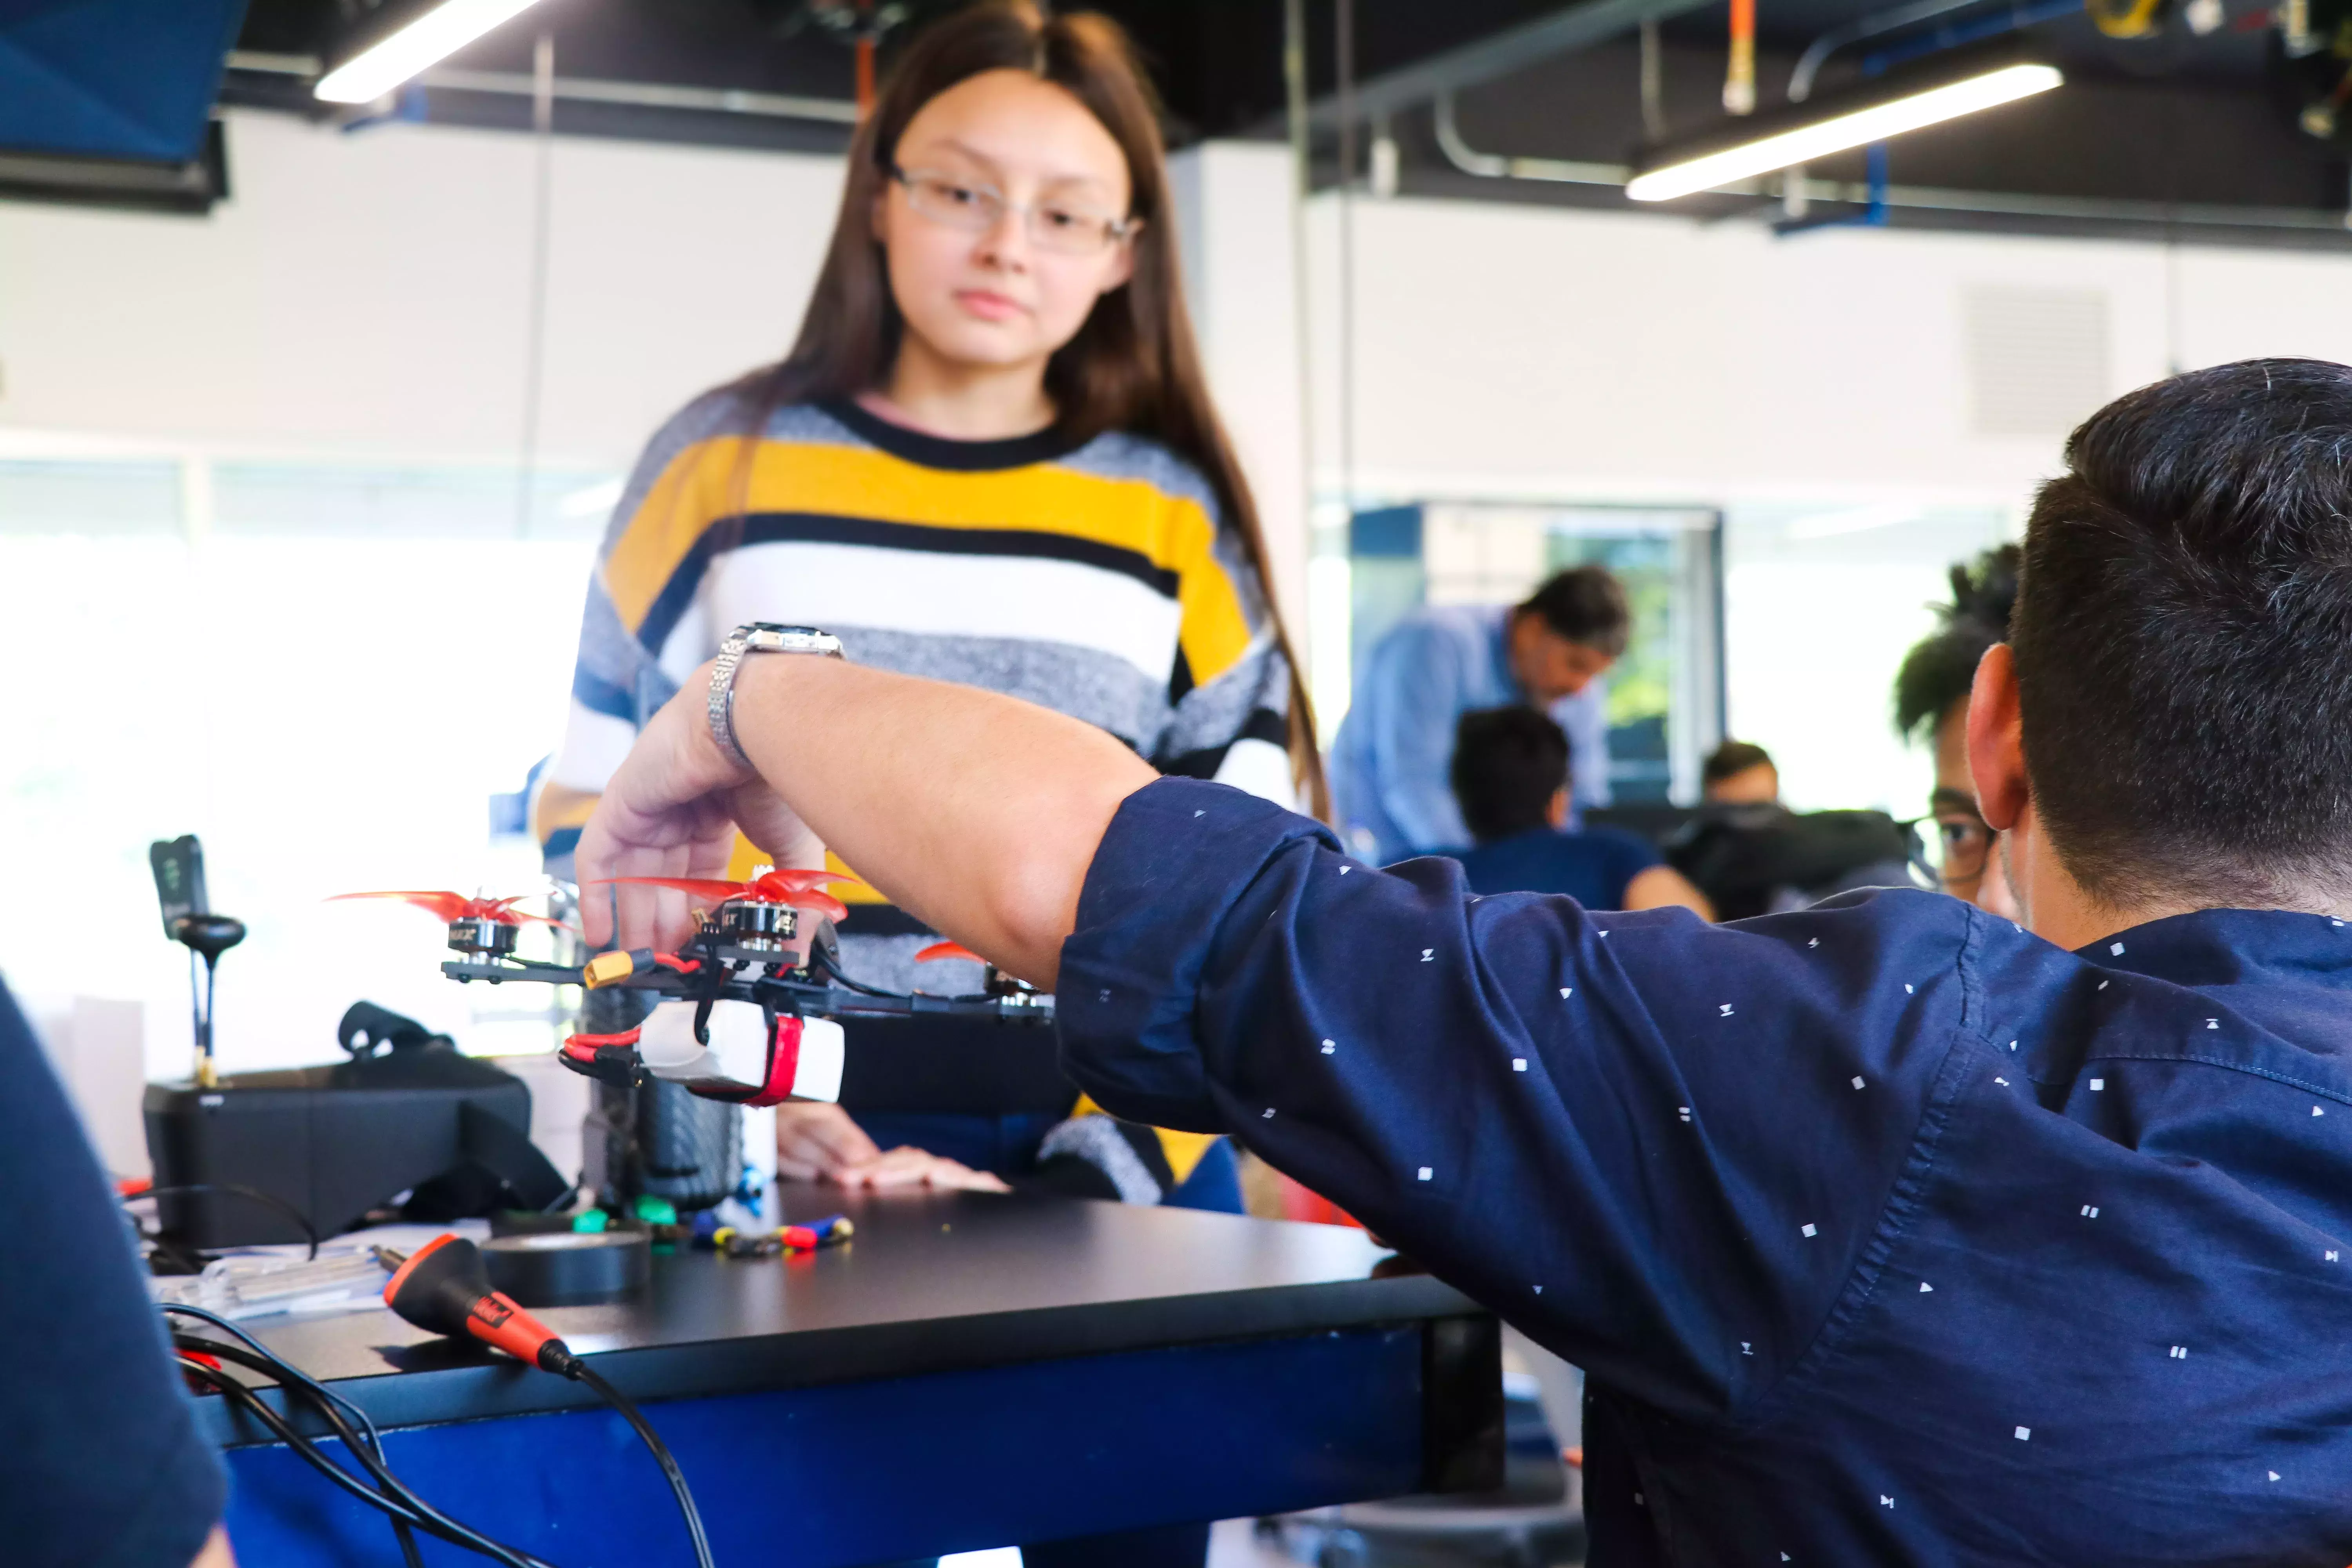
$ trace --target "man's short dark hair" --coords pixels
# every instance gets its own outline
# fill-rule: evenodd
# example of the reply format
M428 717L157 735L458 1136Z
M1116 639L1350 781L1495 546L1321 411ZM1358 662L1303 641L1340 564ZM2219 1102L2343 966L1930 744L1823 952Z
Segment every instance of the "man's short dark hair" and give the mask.
M1459 720L1450 779L1466 825L1479 844L1549 825L1550 803L1569 781L1570 746L1563 730L1543 712L1523 706L1467 712Z
M1776 767L1770 754L1757 743L1726 739L1702 763L1702 784L1709 787L1759 766Z
M1942 625L1909 650L1898 670L1894 692L1895 728L1905 739L1929 740L1945 713L1969 695L1978 664L1988 648L2006 639L2017 593L2021 552L2016 544L2005 544L1949 568L1953 602L1934 606Z
M1586 564L1560 570L1540 584L1517 610L1539 616L1549 629L1569 641L1590 647L1614 659L1623 654L1630 637L1630 611L1622 587L1610 572L1598 565Z
M2206 905L2291 906L2352 889L2352 366L2272 358L2179 375L2125 395L2094 415L2068 438L2065 473L2042 487L2030 516L2011 637L2019 684L2023 750L2037 811L2064 867L2089 895L2115 907L2183 896Z

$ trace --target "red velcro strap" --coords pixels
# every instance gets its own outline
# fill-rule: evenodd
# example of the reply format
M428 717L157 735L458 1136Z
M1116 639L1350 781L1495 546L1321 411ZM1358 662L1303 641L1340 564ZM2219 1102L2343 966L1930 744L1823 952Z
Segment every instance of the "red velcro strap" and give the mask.
M803 1032L803 1021L798 1016L780 1014L776 1016L770 1064L765 1081L758 1092L739 1103L754 1108L775 1105L790 1098L796 1076Z

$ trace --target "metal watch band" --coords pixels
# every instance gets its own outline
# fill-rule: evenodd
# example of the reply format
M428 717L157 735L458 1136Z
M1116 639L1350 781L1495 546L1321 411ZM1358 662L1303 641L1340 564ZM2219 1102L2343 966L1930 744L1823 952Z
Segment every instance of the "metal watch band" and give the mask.
M747 771L753 766L736 740L733 721L734 681L742 660L750 654L769 652L802 654L839 658L844 657L839 638L818 628L763 623L748 623L739 626L723 639L713 665L706 699L706 710L710 731L721 753Z

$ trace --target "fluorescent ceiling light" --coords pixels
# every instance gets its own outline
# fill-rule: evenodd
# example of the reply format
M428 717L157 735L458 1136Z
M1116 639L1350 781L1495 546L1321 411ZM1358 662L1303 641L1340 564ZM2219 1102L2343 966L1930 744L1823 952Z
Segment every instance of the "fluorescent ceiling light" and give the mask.
M1624 195L1636 201L1663 201L1726 185L2042 92L2063 84L2061 71L2047 64L2015 64L1643 172L1627 183Z
M315 96L325 102L370 103L530 6L535 0L445 0L439 5L330 72L315 86Z

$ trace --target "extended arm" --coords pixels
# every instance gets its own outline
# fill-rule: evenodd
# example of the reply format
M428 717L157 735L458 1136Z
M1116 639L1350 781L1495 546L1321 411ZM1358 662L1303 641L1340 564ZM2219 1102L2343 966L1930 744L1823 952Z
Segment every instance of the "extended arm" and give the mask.
M735 731L759 773L749 777L719 753L702 712L707 675L698 672L655 719L610 783L580 843L582 882L616 876L712 875L724 864L735 823L781 863L791 863L812 832L899 907L1032 984L1051 988L1089 863L1119 802L1158 775L1118 740L1086 723L997 694L817 658L771 655L749 658L736 679ZM617 900L622 946L668 945L688 932L683 895L625 887ZM601 945L613 936L602 904L588 900L588 940Z

